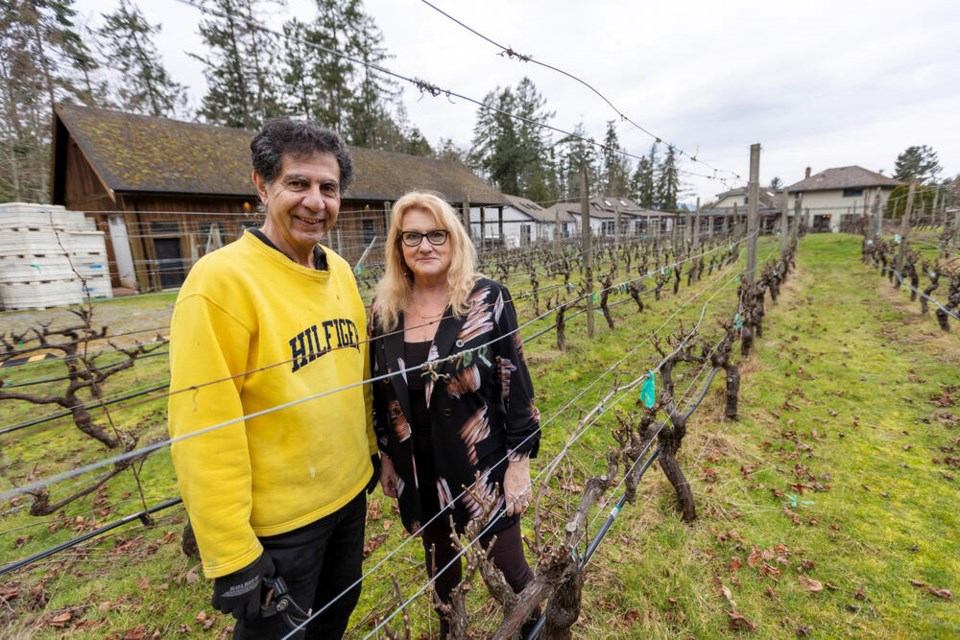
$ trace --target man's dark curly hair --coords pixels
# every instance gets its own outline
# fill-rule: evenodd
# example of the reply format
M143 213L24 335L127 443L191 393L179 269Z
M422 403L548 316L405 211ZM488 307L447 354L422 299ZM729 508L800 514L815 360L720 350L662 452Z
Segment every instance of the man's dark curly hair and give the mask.
M311 123L283 117L268 120L250 143L253 169L268 184L274 181L279 174L283 156L288 155L297 158L307 157L319 152L332 154L337 160L340 173L339 187L342 194L347 188L353 179L353 164L348 148L338 133Z

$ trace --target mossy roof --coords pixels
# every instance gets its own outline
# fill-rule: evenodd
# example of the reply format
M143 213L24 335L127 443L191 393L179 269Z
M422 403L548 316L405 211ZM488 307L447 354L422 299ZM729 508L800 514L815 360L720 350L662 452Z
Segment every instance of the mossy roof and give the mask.
M256 132L245 130L73 105L58 105L56 115L106 185L115 192L231 196L254 196L251 174L249 143ZM398 153L351 147L355 171L354 182L344 196L344 200L394 201L408 191L418 189L439 192L451 202L462 202L465 195L472 204L497 205L506 202L502 195L460 163Z

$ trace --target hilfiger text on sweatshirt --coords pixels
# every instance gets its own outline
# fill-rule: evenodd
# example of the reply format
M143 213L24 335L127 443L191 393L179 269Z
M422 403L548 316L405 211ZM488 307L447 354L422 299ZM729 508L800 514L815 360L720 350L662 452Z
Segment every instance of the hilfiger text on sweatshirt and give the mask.
M347 347L353 347L359 350L359 343L360 335L354 322L346 318L339 318L324 321L306 328L289 340L291 351L292 372L296 372L310 363L323 356L332 350Z

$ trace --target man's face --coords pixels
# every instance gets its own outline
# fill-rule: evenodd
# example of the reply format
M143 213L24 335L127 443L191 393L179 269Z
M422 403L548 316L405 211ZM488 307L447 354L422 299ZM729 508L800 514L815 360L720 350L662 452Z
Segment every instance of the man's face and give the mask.
M282 251L299 263L312 264L313 247L324 237L337 221L341 199L339 188L340 172L335 155L319 152L309 156L297 157L286 155L282 157L280 172L272 183L266 184L255 171L252 177L268 213L262 229L269 239Z

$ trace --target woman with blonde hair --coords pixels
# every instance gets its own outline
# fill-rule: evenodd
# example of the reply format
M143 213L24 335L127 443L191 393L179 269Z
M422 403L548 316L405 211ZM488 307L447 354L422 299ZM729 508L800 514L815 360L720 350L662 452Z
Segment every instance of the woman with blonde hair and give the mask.
M422 538L428 573L434 578L437 595L445 603L461 578L461 566L450 538L452 526L459 534L470 520L483 517L482 500L498 500L480 543L487 547L493 537L497 538L488 552L516 593L534 577L523 553L519 522L530 501L529 460L539 448L539 413L533 401L533 387L524 359L513 301L506 287L476 272L476 250L454 210L442 198L430 193L411 191L393 205L387 237L385 275L377 287L371 314L371 353L374 376L397 373L374 384L374 426L382 456L381 484L386 495L397 499L404 528ZM441 637L446 637L450 626L441 612Z

